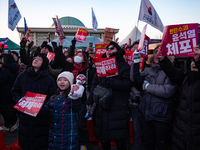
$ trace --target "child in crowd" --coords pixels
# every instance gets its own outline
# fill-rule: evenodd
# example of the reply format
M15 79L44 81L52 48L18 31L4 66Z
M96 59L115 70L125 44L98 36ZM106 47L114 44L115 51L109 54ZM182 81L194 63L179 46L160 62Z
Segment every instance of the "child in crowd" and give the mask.
M80 89L78 85L73 85L72 86L74 77L72 73L67 71L65 71L58 75L57 81L57 85L58 87L56 92L55 95L51 97L49 102L45 105L45 109L47 109L49 114L50 127L49 136L49 149L62 149L69 150L67 149L79 150L78 133L78 112L82 105L80 97L77 97L77 92L81 92L80 91ZM81 90L82 94L84 90ZM71 92L69 91L73 91L73 95ZM69 95L68 97L69 93L71 93L70 96ZM75 95L74 97L72 96Z

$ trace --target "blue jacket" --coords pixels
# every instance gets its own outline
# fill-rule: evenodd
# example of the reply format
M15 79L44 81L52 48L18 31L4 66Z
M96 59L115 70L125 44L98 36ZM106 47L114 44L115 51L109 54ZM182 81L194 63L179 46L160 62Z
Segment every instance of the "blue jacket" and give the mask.
M78 135L78 124L77 126L78 120L78 112L81 108L82 105L80 97L78 100L73 100L69 98L70 97L65 98L61 95L59 95L54 98L52 96L50 100L45 106L45 109L48 111L49 117L50 128L49 133L49 149L53 149L57 150L61 149L66 150L79 150Z

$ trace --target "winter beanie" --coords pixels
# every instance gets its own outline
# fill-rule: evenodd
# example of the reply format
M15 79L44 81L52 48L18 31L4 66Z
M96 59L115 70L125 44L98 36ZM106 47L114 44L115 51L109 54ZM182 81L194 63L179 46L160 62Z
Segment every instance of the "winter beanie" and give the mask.
M49 65L49 61L45 54L41 53L38 55L37 56L42 58L43 60L43 62L39 70L39 71L47 69L48 65Z
M74 76L71 72L67 71L63 71L65 72L60 73L57 78L57 82L60 77L64 77L67 78L70 83L71 86L73 83Z

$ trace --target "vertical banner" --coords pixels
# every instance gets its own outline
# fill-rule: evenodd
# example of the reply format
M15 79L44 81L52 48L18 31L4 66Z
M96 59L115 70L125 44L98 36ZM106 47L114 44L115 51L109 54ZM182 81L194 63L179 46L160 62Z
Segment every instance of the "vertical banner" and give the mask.
M28 92L27 92L25 96L20 99L18 103L14 106L13 107L18 110L22 112L31 116L36 117L40 110L46 98L46 95L36 93Z
M148 54L149 44L150 39L146 34L145 36L143 45L143 49L141 50L140 51L141 56L144 56L142 57L148 58Z
M110 28L105 28L104 37L103 44L108 44L113 40L114 30L116 29Z
M145 38L147 26L147 24L146 24L143 29L140 39L140 41L138 47L138 51L142 50L143 48Z
M144 68L144 65L145 57L141 56L140 60L139 71L142 72Z
M95 44L95 58L101 58L102 55L106 52L106 48L108 44Z
M59 38L63 40L63 39L67 39L66 38L64 34L64 32L59 19L58 20L58 16L56 14L56 18L51 18L53 19L56 30L57 34L58 34Z
M78 28L76 35L76 39L78 43L79 42L84 43L86 39L88 32L88 31L82 28Z
M98 24L95 14L93 10L93 7L92 10L92 26L94 31L97 31L98 25Z
M163 55L166 56L180 56L193 57L193 50L196 45L198 45L198 40L199 36L198 31L199 33L198 24L199 23L194 23L190 24L183 24L166 26L164 32L162 41L161 46L161 50Z
M106 58L96 59L98 58L93 59L95 65L97 76L100 77L104 76L109 77L117 76L119 74L117 64L116 58L115 56L113 57Z

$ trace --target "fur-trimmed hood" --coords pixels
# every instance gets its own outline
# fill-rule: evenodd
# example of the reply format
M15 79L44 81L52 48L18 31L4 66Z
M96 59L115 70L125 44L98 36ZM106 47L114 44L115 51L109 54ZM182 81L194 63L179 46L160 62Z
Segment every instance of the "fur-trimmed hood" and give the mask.
M146 62L147 65L151 65L153 62L153 54L150 54L148 57L147 61ZM173 63L175 58L174 56L167 56L169 60Z

